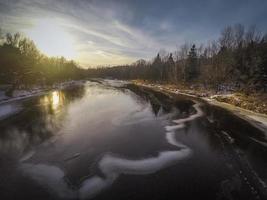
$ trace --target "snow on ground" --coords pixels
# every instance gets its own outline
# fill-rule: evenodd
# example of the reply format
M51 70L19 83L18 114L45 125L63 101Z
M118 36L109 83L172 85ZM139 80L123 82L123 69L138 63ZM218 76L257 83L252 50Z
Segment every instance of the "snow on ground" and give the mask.
M121 87L130 82L126 81L120 80L104 79L102 79L104 80L100 80L101 83L105 85L116 87Z
M2 104L4 105L0 105L0 120L1 120L8 117L8 116L18 113L21 109L22 108L18 105L6 104Z
M8 98L5 94L5 91L0 91L0 101Z
M37 92L39 91L31 90L14 90L12 94L12 96L13 98L25 96L31 95L36 92Z
M248 122L255 127L261 130L265 133L267 140L267 115L262 114L247 110L227 103L217 101L213 98L217 95L205 97L207 96L206 95L200 96L195 95L193 90L191 91L183 92L177 89L176 90L172 90L158 84L137 84L143 86L162 91L165 91L173 93L178 95L182 95L195 98L200 98L206 101L207 103L221 107L230 111L239 117L240 117ZM224 95L222 94L216 96L224 96L228 97L233 95L234 94L225 93Z
M263 125L267 127L267 119L264 119L264 118L260 116L254 115L252 115L252 114L248 116L253 119L254 119L254 120L259 122L263 124Z
M0 97L0 105L2 104L9 103L14 101L23 99L31 97L40 95L44 94L49 90L45 89L32 89L30 90L14 90L13 93L12 97L8 97L1 99Z
M228 110L232 112L232 113L245 120L252 125L257 128L264 132L265 134L266 140L267 138L267 116L263 114L258 113L235 106L227 103L217 101L217 100L209 98L201 98L203 99L210 104L218 106Z
M82 80L78 81L68 81L56 84L55 84L50 88L43 88L36 86L28 90L17 89L13 91L12 96L13 97L8 97L6 96L4 91L0 91L0 105L6 103L31 97L36 96L42 95L50 91L52 90L50 89L55 89L59 90L74 86L76 86L84 84L84 81Z

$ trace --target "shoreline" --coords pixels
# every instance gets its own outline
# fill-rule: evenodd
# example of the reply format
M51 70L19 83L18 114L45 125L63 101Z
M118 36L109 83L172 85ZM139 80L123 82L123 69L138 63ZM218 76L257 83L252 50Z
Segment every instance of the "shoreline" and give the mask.
M147 87L158 91L172 93L172 94L188 96L196 99L205 101L206 103L220 107L232 112L232 113L245 120L252 125L258 129L264 132L267 139L267 115L265 114L255 112L251 110L245 109L232 104L220 101L214 98L211 97L214 95L204 95L194 94L190 89L190 93L186 93L185 91L181 91L177 88L169 87L168 85L158 84L154 84L135 81L130 82L138 86L140 86Z
M73 81L68 81L56 84L50 87L33 89L27 90L18 90L20 89L14 90L16 94L15 96L9 97L5 96L5 98L1 99L0 100L0 105L7 103L13 102L14 101L26 99L31 97L44 95L54 90L59 90L68 88L74 86L78 85L84 82L86 80L71 80Z

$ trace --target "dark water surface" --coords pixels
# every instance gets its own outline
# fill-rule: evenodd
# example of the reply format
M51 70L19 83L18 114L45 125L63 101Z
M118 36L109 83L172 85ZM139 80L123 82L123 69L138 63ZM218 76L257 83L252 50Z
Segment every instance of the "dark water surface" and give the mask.
M0 105L0 109L11 111L10 115L0 119L0 199L117 199L131 200L144 199L256 199L266 199L267 160L266 134L260 131L241 119L222 109L180 96L174 96L131 85L123 84L117 81L105 81L102 83L88 82L82 85L63 90L55 90L45 95Z

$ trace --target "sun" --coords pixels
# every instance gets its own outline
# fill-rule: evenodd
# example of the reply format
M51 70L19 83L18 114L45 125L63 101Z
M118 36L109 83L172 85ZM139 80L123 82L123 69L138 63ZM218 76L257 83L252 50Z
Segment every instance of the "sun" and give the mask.
M25 31L27 36L29 36L36 44L39 49L45 54L49 56L63 56L68 59L74 59L75 55L75 52L73 43L73 39L69 33L62 27L62 25L51 19L43 19L36 21L36 23L29 29Z

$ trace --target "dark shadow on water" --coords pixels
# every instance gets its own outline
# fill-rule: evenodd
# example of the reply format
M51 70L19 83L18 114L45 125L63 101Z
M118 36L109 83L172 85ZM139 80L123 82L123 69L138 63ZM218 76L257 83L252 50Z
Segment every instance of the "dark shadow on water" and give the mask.
M152 110L156 117L157 116L158 116L160 111L162 110L163 114L165 114L171 112L175 108L178 110L180 115L184 115L184 117L189 114L190 109L193 103L193 102L184 98L173 98L169 95L162 92L156 91L155 90L144 87L137 86L133 84L129 84L124 87L126 88L133 92L137 95L142 98L146 101L150 103Z
M81 98L85 94L85 89L83 86L62 90L56 90L40 97L34 97L21 102L22 110L18 113L5 119L0 121L0 128L1 132L0 137L0 154L8 154L10 158L13 154L15 157L20 155L24 151L31 147L39 144L46 140L55 134L60 127L63 120L65 116L66 109L69 104L77 99Z
M54 152L53 148L47 147L34 154L44 163L63 167L66 177L74 186L78 186L85 178L96 175L105 178L98 165L99 160L108 153L121 158L136 160L142 158L157 157L162 150L174 151L178 149L166 141L166 134L165 125L174 125L173 119L187 118L196 113L193 100L182 96L170 94L130 84L124 86L120 88L115 88L96 82L88 88L82 86L60 91L54 91L47 95L30 99L21 102L23 110L17 114L1 121L0 126L1 131L0 140L1 144L0 169L8 174L12 174L12 180L16 180L26 186L25 196L34 196L43 195L45 199L57 199L56 197L52 197L44 190L20 174L9 169L17 165L9 157L5 157L5 153L19 157L24 151L49 139L61 129L68 115L81 127L75 126L69 131L74 134L67 146L61 145L59 152ZM251 198L249 189L242 181L243 176L238 173L242 169L255 188L259 188L257 180L253 180L253 173L251 169L255 169L261 178L266 176L266 149L255 141L265 141L264 134L242 119L223 109L203 103L201 107L204 113L201 117L185 122L185 128L176 130L175 134L176 140L192 149L192 156L178 164L159 171L153 174L141 176L124 174L108 189L99 194L95 199L130 199L134 200L143 199L194 199L198 198L209 199L230 199L235 196L237 200ZM0 183L0 188L7 188L11 191L12 186ZM1 175L1 180L5 180L10 184L8 175ZM69 107L74 107L77 112L67 113ZM47 151L49 155L42 160L42 155L46 155ZM103 98L92 98L99 95ZM72 156L80 153L76 158ZM65 158L73 158L69 160Z

